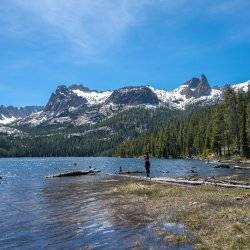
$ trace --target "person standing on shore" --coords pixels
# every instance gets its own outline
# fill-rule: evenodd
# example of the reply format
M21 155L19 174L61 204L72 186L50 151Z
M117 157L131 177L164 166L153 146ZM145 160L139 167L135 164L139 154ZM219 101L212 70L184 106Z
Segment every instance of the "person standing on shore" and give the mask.
M145 168L147 176L148 177L150 177L150 166L149 153L147 152L144 158L145 162Z

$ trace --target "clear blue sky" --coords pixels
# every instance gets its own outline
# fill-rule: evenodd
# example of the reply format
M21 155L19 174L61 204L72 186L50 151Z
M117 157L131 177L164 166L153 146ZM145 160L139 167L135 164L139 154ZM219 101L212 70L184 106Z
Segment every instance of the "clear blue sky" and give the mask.
M149 83L158 88L172 89L192 77L205 73L212 85L245 81L250 79L250 1L245 0L76 0L0 0L0 104L21 106L22 105L45 104L51 93L60 84L81 83L91 88L100 90L117 88L126 85Z

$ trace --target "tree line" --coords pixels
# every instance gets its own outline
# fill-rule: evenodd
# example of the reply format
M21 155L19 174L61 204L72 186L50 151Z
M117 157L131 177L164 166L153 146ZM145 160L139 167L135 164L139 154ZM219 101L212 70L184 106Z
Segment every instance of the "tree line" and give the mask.
M21 136L16 136L0 135L0 157L41 157L74 156L112 156L113 153L116 147L126 139L137 137L141 134L146 132L153 131L156 127L160 127L172 116L177 115L178 111L173 111L166 108L151 109L139 108L133 108L117 114L96 124L80 127L69 126L62 129L63 128L54 125L52 126L28 127L20 128L26 133Z
M248 85L248 92L235 92L230 86L226 86L223 93L224 97L222 102L211 107L206 107L199 110L194 110L190 112L185 112L168 120L162 128L150 133L138 137L134 139L125 141L116 148L114 155L124 157L139 156L148 152L154 157L172 157L176 158L183 157L193 157L198 156L207 157L211 156L222 157L226 157L239 156L245 158L250 158L249 146L250 138L250 90Z

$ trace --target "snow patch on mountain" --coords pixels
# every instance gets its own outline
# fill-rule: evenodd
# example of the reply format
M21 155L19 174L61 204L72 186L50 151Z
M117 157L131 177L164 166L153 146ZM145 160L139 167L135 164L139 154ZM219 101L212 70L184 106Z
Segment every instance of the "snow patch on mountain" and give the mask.
M17 118L13 117L7 117L3 115L2 115L0 119L0 124L6 125L11 123L15 121Z
M39 111L39 112L31 114L31 115L24 119L21 119L17 120L16 124L18 125L29 124L31 126L37 126L48 120L48 118L45 114L45 112L41 111Z
M60 124L61 122L61 124L69 122L71 122L71 118L67 116L63 117L60 117L51 119L51 120L47 123L51 125L56 124Z
M150 86L148 86L157 96L161 102L167 104L171 107L184 110L187 106L194 104L197 102L213 100L215 99L216 100L221 97L222 93L223 92L219 89L211 89L210 95L206 96L202 96L198 98L193 97L187 98L185 94L183 94L183 90L184 90L189 86L187 85L181 85L181 86L171 91L168 91L160 89L156 89Z
M19 135L23 134L23 132L17 129L5 126L0 126L0 133L10 135Z
M90 92L83 91L79 89L74 89L72 90L77 96L82 97L86 99L90 105L95 105L103 103L109 98L112 93L112 91L99 92L95 91L88 91Z
M248 88L250 84L250 80L242 83L232 85L232 88L236 91L240 91L247 92L248 90Z
M183 85L171 91L168 91L160 89L156 89L150 86L148 86L157 96L161 102L167 103L171 101L174 101L182 99L184 98L182 97L186 97L181 94L182 89L183 89L188 86L187 85Z
M75 124L77 126L79 126L89 124L93 124L95 123L91 121L87 116L83 115L81 116L80 116L76 119Z

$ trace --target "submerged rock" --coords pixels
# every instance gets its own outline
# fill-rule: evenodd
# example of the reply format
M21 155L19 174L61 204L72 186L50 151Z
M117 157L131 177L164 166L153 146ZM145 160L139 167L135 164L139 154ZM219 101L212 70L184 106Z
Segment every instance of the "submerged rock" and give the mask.
M160 171L163 173L169 173L171 171L166 170L168 171Z

